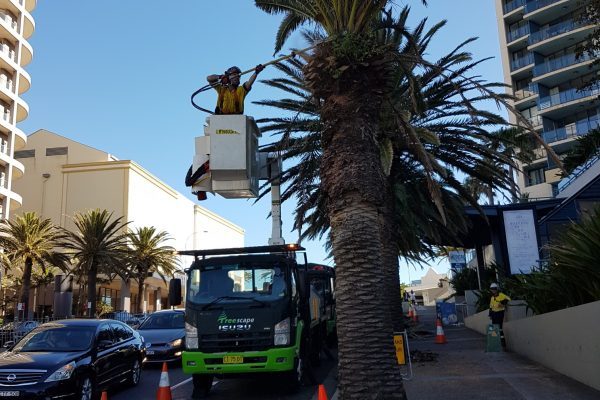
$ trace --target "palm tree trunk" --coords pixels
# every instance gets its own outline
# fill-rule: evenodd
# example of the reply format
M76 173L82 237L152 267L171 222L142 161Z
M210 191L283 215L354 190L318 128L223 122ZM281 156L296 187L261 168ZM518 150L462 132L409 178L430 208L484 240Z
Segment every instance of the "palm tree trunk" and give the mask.
M95 318L96 312L96 267L89 269L87 280L88 290L87 301L89 306L88 311L88 317Z
M24 319L28 319L29 307L29 297L31 286L31 281L33 262L32 258L26 258L23 273L21 293L20 295L19 302L23 304L24 310Z
M138 277L138 295L136 305L138 314L143 312L142 306L143 308L143 302L145 295L145 290L144 279Z

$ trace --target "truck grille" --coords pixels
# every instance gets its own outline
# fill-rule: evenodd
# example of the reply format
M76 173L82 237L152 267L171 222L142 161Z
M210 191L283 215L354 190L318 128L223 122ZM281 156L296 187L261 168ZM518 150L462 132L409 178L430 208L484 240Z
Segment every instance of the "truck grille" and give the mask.
M0 386L10 386L25 385L29 385L37 383L46 372L45 370L12 370L10 371L0 371Z
M273 340L271 332L244 332L242 333L225 333L206 335L201 335L199 342L199 350L206 353L227 352L254 351L265 350L273 346Z

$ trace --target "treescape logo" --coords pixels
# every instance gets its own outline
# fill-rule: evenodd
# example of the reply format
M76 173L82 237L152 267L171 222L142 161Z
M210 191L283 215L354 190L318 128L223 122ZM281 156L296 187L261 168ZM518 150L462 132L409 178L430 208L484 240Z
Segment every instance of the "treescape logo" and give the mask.
M254 318L229 318L225 312L223 311L217 319L218 324L218 329L221 331L246 331L250 330L254 321Z
M217 129L216 132L216 134L241 134L237 131L232 129Z

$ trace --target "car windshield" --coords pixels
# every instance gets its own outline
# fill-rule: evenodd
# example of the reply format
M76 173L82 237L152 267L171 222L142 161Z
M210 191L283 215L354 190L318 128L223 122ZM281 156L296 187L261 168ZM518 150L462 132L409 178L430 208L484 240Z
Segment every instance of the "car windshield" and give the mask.
M47 351L58 352L65 352L82 351L90 348L93 339L95 335L95 327L77 326L69 326L58 324L52 324L39 327L27 334L22 340L18 342L13 351L16 352L43 352Z
M239 264L213 265L206 265L199 269L193 269L189 271L188 298L192 303L205 304L218 300L218 304L237 302L249 299L264 301L273 300L285 296L286 290L285 276L283 268L277 265L253 263L241 263Z
M183 312L165 313L161 313L151 315L139 326L138 330L163 329L185 329L185 320Z

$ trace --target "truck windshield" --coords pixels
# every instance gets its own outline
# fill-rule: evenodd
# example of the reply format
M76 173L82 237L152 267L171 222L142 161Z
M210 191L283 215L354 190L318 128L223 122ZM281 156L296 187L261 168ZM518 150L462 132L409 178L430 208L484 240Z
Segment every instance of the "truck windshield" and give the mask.
M242 301L246 298L264 301L274 300L284 296L286 292L286 287L284 270L279 266L271 265L241 264L214 265L204 266L200 269L191 269L188 284L188 298L192 303L205 304L219 298L219 303L232 303Z

